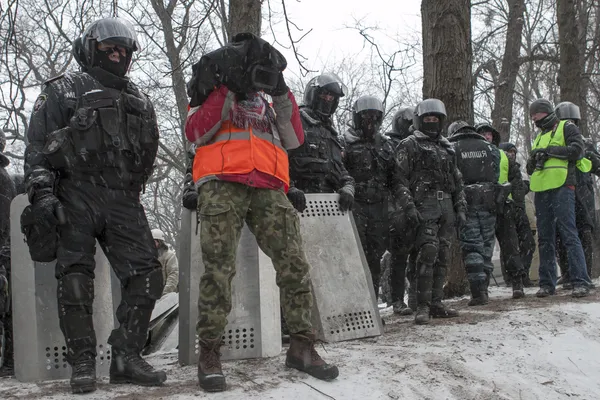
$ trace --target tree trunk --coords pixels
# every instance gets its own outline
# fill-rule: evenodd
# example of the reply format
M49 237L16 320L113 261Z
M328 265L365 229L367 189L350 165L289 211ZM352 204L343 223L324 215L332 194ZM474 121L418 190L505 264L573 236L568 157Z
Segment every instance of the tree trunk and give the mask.
M261 10L262 0L229 0L229 25L228 29L229 39L238 33L247 32L253 33L257 36L261 36Z
M423 98L437 98L444 102L448 117L447 124L459 119L473 123L473 89L471 83L472 63L471 25L470 0L447 0L443 1L429 0L423 0L421 7L422 18L424 75L423 82Z
M579 105L582 99L581 88L581 80L583 73L583 56L580 46L580 27L577 20L576 4L576 0L556 0L559 38L559 44L560 66L558 74L558 82L560 89L560 97L561 101L569 101Z
M520 64L518 61L522 44L522 33L524 21L525 5L524 0L508 0L509 9L505 49L502 61L501 71L496 85L494 107L491 114L493 126L497 128L501 135L501 141L506 142L510 141L510 129L512 122L514 95L514 91Z
M472 53L470 16L470 0L447 0L443 1L429 0L423 0L421 6L422 19L424 76L423 83L423 98L437 98L444 102L448 114L447 124L459 119L473 123ZM464 295L467 287L465 270L458 240L455 236L451 246L452 253L445 291L447 297Z

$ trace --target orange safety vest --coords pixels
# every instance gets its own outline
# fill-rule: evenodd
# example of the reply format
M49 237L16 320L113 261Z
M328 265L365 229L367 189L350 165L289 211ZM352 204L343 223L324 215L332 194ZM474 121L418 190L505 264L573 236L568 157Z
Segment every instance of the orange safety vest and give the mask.
M289 162L287 153L276 135L255 130L250 127L241 129L236 127L229 121L223 121L219 130L207 144L197 147L193 165L193 180L198 184L213 179L218 175L237 175L246 174L256 170L275 177L284 183L286 191L289 186Z

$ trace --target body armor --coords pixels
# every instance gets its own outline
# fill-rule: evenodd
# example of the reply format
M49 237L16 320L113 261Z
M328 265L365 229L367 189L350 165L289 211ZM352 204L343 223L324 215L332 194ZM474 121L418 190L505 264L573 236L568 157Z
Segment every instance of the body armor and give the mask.
M158 130L153 109L149 100L137 90L133 84L128 83L126 89L120 90L106 87L87 73L79 73L67 74L59 80L56 90L68 91L65 95L66 117L68 126L48 134L43 151L52 167L63 176L92 181L97 184L113 188L130 188L142 185L151 173L158 142Z
M389 191L387 172L389 171L388 165L393 161L393 146L390 140L381 135L377 135L372 141L362 140L355 136L350 131L345 134L345 165L348 172L355 180L355 200L359 202L372 203L378 203L382 202L387 198Z
M308 108L301 108L301 115L305 136L304 144L298 148L289 151L290 175L292 185L307 193L333 193L348 184L352 184L353 180L344 167L342 157L342 146L337 137L337 133L331 125L324 123L310 112Z

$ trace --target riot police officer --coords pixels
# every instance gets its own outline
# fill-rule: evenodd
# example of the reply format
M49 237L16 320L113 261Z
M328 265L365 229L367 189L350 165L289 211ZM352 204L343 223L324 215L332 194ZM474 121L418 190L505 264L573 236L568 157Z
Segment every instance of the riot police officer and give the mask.
M591 277L593 262L593 233L596 223L594 185L592 173L597 174L599 171L593 168L600 156L589 139L584 139L584 148L585 158L590 162L586 166L575 170L576 185L575 186L575 216L577 229L585 257L588 275ZM556 106L555 111L556 116L561 120L572 121L577 127L581 118L579 107L571 102L561 102ZM572 289L569 276L568 260L566 248L557 234L557 247L558 259L561 272L561 282L565 289Z
M305 193L340 193L339 206L342 211L351 209L354 198L354 180L347 172L342 159L342 147L338 139L338 133L333 125L332 116L339 104L339 99L345 95L347 89L338 76L332 73L325 73L310 80L306 87L304 95L304 105L300 107L300 114L305 136L305 142L299 147L289 151L290 181L290 188L288 192L288 197L296 209L301 212L305 209L306 205Z
M166 379L165 372L156 370L139 356L146 341L151 314L156 301L161 295L164 286L161 268L143 207L140 202L140 193L151 173L158 148L159 133L154 109L149 99L126 77L133 54L139 48L134 29L127 21L119 18L105 18L92 23L74 43L73 54L83 71L62 75L47 81L35 103L28 131L29 144L25 152L25 180L31 207L21 216L33 260L57 258L55 275L58 281L59 322L67 345L67 359L72 368L71 386L74 393L90 392L96 390L96 342L92 314L96 239L122 284L122 299L117 311L118 327L113 330L107 342L112 346L110 372L110 383L133 383L148 386L161 385ZM56 233L58 238L54 248L42 249L36 247L35 237L53 238Z
M415 308L416 296L414 277L414 263L415 253L410 257L412 262L408 262L411 251L414 247L415 229L406 222L406 215L400 210L394 210L394 200L389 202L388 210L392 216L392 212L396 214L396 219L402 219L401 225L405 228L397 231L393 224L390 224L390 236L389 240L390 262L390 277L391 297L394 313L402 315L411 315ZM393 117L392 124L392 131L387 134L393 144L394 152L401 141L411 135L413 130L412 126L414 111L414 107L400 107ZM409 307L404 301L405 287L405 283L407 275L409 276Z
M455 153L450 143L442 135L446 114L445 105L439 99L427 99L418 104L415 110L413 125L415 129L413 135L402 141L398 148L396 156L396 168L393 178L393 191L397 207L405 213L410 224L417 226L415 245L418 254L416 262L417 278L417 310L414 323L421 324L429 323L430 317L455 317L459 314L455 310L448 308L442 303L444 282L450 258L450 243L455 227L455 222L463 223L465 219L466 206L461 175L456 165ZM404 228L398 225L397 229Z
M497 185L500 173L500 150L476 132L475 128L462 121L456 121L448 127L449 142L453 142L457 157L457 165L462 174L467 205L466 222L461 228L459 235L461 244L461 248L471 292L471 299L467 305L471 306L488 304L488 289L490 277L493 272L492 256L495 243L496 209L496 201Z
M389 184L394 167L394 150L391 141L381 134L380 129L383 119L384 110L381 100L372 96L362 96L354 102L352 112L353 127L349 128L343 138L345 146L344 159L344 164L348 172L355 182L355 189L353 213L362 246L371 274L376 295L379 291L380 261L382 256L386 249L389 225L388 218L388 206Z
M517 233L514 202L510 196L503 205L497 209L496 228L496 237L500 245L501 257L505 260L504 264L506 269L506 278L512 287L514 298L520 298L523 291L524 266L521 257L519 243L519 238ZM512 192L523 190L523 182L518 164L510 160L503 151L499 153L501 157L500 164L500 172L499 183L502 184L510 183ZM500 141L500 134L490 123L481 123L476 126L476 131L494 145L499 147Z

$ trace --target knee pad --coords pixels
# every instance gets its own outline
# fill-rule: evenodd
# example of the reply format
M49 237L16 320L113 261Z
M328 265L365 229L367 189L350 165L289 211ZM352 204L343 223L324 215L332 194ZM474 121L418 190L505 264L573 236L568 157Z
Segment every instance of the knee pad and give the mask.
M433 265L437 259L438 251L438 246L433 243L424 243L419 250L417 259L417 263L424 264Z
M58 280L58 286L57 290L58 294L58 303L62 306L79 306L90 307L90 311L93 304L94 296L94 280L89 276L82 273L68 273Z
M164 286L164 281L162 271L159 267L145 274L135 275L129 278L128 283L124 291L125 294L124 299L128 304L137 304L142 305L146 303L149 305L153 306L155 301L161 297Z

